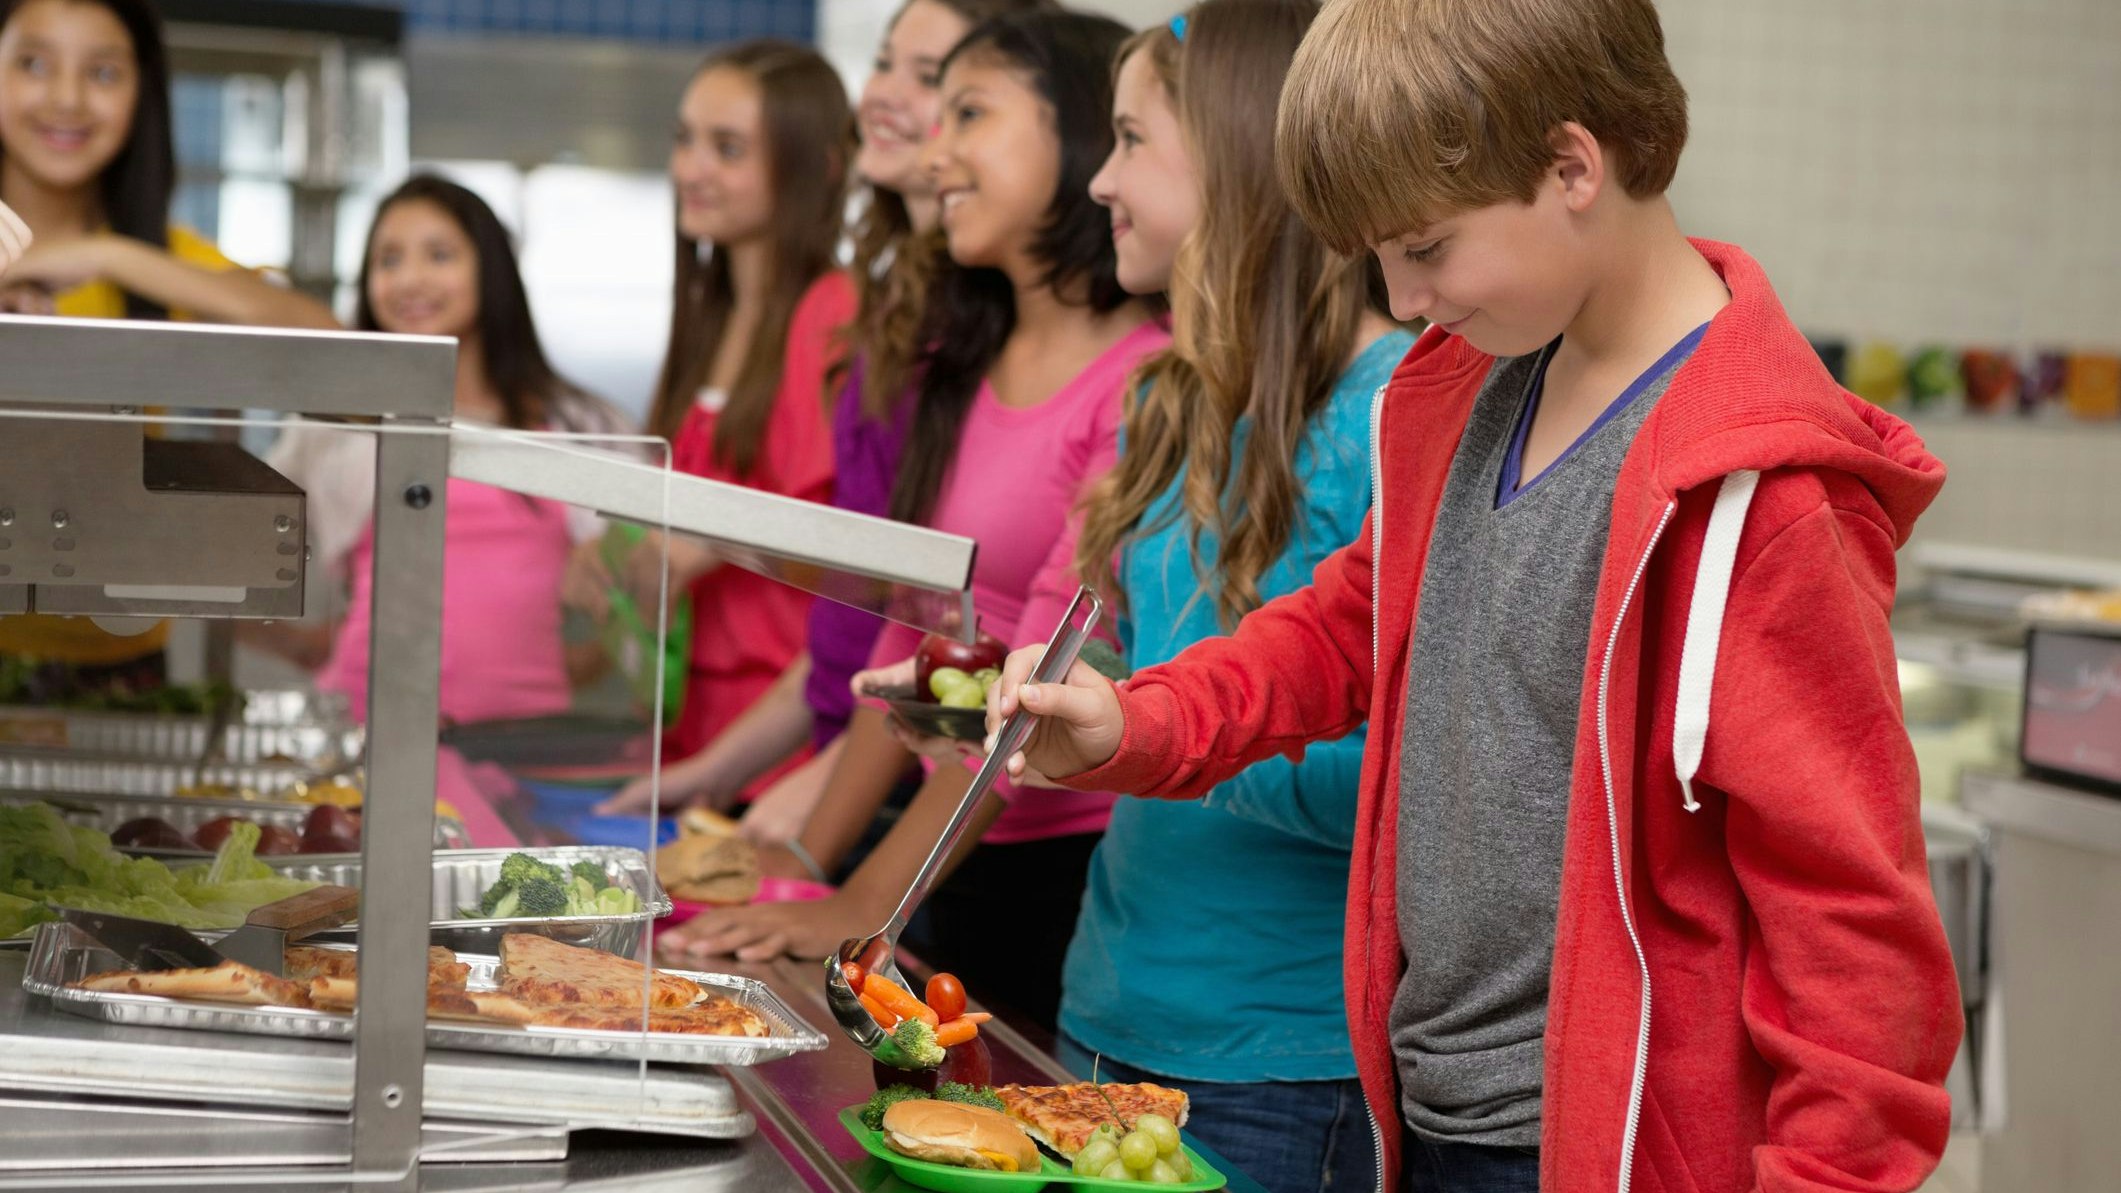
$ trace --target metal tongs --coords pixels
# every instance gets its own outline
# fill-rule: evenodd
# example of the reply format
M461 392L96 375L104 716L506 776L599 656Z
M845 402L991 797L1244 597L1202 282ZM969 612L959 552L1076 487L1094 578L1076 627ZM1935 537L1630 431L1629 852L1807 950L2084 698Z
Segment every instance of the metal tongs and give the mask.
M877 1059L896 1064L896 1058L880 1051L890 1038L863 1006L844 976L844 965L854 963L866 973L881 975L911 990L895 962L895 943L912 915L929 894L943 862L957 846L970 822L971 814L1005 772L1007 759L1024 747L1036 719L1021 707L1002 727L991 750L940 837L887 922L867 937L846 940L826 963L826 1002L847 1037ZM1033 683L1057 683L1064 679L1101 614L1102 602L1089 587L1081 587L1032 673ZM1087 613L1077 626L1077 613L1087 607Z

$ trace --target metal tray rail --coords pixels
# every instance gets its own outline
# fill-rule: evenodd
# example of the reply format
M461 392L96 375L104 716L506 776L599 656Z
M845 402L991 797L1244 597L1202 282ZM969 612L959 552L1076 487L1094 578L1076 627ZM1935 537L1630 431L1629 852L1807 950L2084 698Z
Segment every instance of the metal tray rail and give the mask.
M630 957L639 956L651 921L671 912L672 904L659 885L643 851L619 847L569 846L522 849L437 850L432 856L433 888L431 942L456 952L494 955L503 933L527 933ZM503 860L518 851L566 869L581 860L601 867L611 881L630 890L641 902L642 910L625 915L496 919L460 919L459 911L476 907L489 886L497 879ZM360 887L363 863L357 855L284 855L263 860L293 877ZM356 924L319 935L322 940L353 940Z
M0 704L0 752L11 754L61 751L196 764L214 739L215 722L211 716L90 711ZM295 691L248 692L242 717L222 727L214 757L229 764L246 765L286 761L310 768L331 768L360 758L366 734L348 720L344 700Z
M431 1022L426 1031L429 1048L544 1057L746 1066L827 1048L827 1038L802 1019L763 982L740 976L668 969L755 1011L766 1023L770 1034L762 1038L687 1035ZM93 1019L125 1025L315 1039L349 1039L353 1034L354 1016L311 1009L221 1005L142 995L85 991L71 985L87 975L120 967L118 959L65 923L39 924L22 983L25 991L48 998L55 1008ZM471 967L470 984L473 989L494 989L498 957L462 955L458 959Z

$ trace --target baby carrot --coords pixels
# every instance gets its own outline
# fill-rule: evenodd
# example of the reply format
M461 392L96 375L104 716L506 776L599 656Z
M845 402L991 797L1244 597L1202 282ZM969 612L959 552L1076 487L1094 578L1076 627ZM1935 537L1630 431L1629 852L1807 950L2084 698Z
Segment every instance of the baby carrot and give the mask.
M864 996L873 998L880 1004L902 1018L919 1018L933 1026L941 1022L935 1011L880 973L871 973L866 978L863 989Z
M895 1027L901 1017L877 1001L868 993L864 992L858 996L860 1002L882 1029L888 1030Z
M939 1046L947 1048L968 1042L977 1035L978 1025L967 1015L941 1023L935 1030L936 1041Z

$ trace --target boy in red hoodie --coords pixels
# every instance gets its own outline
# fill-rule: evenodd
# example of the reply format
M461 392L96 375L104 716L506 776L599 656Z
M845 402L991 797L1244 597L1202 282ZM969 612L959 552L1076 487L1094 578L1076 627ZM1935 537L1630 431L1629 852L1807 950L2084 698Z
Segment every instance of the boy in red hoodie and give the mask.
M1927 880L1915 768L1902 721L1890 629L1897 549L1944 476L1908 427L1839 390L1782 310L1758 265L1735 247L1684 238L1664 197L1686 134L1685 106L1650 0L1336 0L1314 26L1288 75L1278 129L1281 176L1299 211L1336 248L1377 252L1399 317L1433 323L1378 397L1374 438L1377 498L1366 537L1325 561L1309 588L1262 608L1239 627L1115 688L1081 667L1064 684L1018 687L1036 652L1015 655L993 697L991 724L1021 703L1044 718L1020 760L1069 786L1171 798L1195 797L1258 760L1371 723L1349 893L1344 995L1389 1188L1431 1193L1912 1191L1934 1167L1949 1130L1943 1078L1962 1032L1955 977Z

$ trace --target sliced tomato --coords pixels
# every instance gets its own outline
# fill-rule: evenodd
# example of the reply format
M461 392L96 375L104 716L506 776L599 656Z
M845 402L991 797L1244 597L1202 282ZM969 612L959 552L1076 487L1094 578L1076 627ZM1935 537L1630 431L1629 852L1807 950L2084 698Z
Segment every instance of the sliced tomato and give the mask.
M967 1004L967 996L959 980L953 975L946 973L938 973L929 980L925 989L927 1005L934 1010L941 1020L948 1021L963 1015Z

